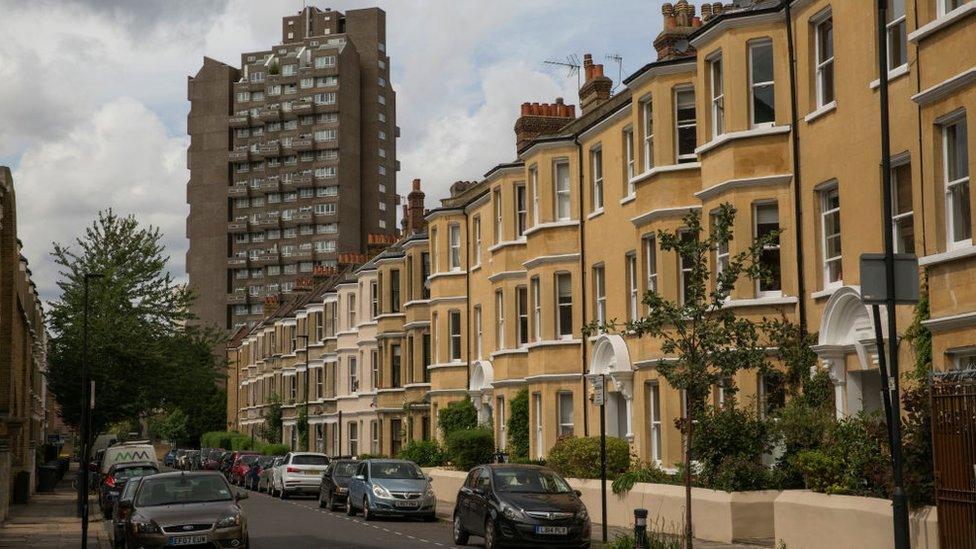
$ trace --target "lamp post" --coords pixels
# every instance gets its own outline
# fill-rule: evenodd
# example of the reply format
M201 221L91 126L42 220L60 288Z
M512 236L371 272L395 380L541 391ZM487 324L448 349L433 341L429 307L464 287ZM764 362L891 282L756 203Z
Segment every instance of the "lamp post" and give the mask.
M85 273L83 277L83 338L82 361L82 390L81 431L82 457L79 469L82 477L79 488L78 501L79 513L82 519L82 532L81 549L87 549L89 509L89 467L91 443L91 420L93 404L92 399L90 374L88 364L88 336L89 314L89 288L90 280L103 277L102 273Z
M304 410L305 414L304 421L304 427L306 435L306 447L303 451L308 451L308 447L310 439L308 411L309 391L310 374L309 369L309 351L308 347L309 339L309 335L296 335L296 340L303 340L304 345L303 346L305 354L305 377L303 390L304 398Z

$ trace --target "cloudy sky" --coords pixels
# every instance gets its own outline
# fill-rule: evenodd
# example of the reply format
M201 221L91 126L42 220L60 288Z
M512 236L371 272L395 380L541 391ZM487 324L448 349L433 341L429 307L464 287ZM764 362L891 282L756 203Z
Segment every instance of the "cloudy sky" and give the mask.
M186 151L186 77L198 71L204 55L235 65L242 51L265 49L280 41L280 17L299 12L303 0L0 0L0 165L9 165L14 173L20 232L36 283L45 299L56 299L56 268L49 260L52 242L70 243L101 209L110 207L163 229L173 275L185 280ZM590 52L616 83L619 67L606 56L620 54L624 77L653 58L652 41L661 28L660 0L491 0L397 0L377 2L387 13L393 87L398 92L399 156L403 167L397 178L401 194L415 176L423 179L431 207L456 179L478 179L489 167L514 157L513 125L522 101L551 101L559 95L576 104L576 78L542 61ZM341 10L377 5L345 0L307 0L309 4Z

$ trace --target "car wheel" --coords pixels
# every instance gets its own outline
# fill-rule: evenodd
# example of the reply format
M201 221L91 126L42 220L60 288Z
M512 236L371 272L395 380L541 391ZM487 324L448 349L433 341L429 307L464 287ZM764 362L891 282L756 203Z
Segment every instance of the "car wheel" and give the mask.
M318 507L320 508L324 508L326 507L326 503L323 499L321 490L320 489L318 496Z
M371 521L375 518L373 513L369 510L369 503L367 497L363 497L363 504L362 508L363 512L363 517L365 521Z
M282 486L282 488L279 492L279 496L281 500L285 500L289 498L289 495L287 491Z
M347 516L355 516L356 512L352 502L352 498L347 498L346 503L346 507L345 511Z
M459 515L455 513L453 520L453 540L456 545L465 545L468 543L469 535L467 531L463 527L461 523L461 519Z
M495 527L494 521L490 518L488 518L485 523L484 542L485 549L496 549L497 545Z

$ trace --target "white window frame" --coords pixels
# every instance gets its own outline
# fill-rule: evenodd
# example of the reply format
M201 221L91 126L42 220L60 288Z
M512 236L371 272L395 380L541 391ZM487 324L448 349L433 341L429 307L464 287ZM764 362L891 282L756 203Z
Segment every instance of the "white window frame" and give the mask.
M554 274L555 314L555 338L561 340L569 340L573 338L572 317L572 309L573 305L572 292L572 278L570 273L566 272L558 272ZM568 301L565 302L561 300L560 289L560 282L564 280L568 291ZM561 313L564 308L569 309L570 326L562 326Z
M528 290L526 286L522 285L516 287L516 312L517 318L516 329L517 333L516 341L519 347L524 347L530 340L530 336Z
M568 436L573 436L574 432L574 421L573 392L569 391L559 391L557 394L557 437ZM564 417L564 412L568 407L568 422Z
M722 57L720 52L708 59L710 95L711 129L711 134L713 139L725 133L724 83Z
M648 386L648 415L649 437L648 446L651 460L657 464L661 464L662 454L663 431L662 427L661 406L660 384L651 382Z
M820 219L821 227L822 267L824 288L828 288L840 286L843 282L843 271L842 264L843 254L841 246L841 255L829 257L827 257L827 240L835 235L827 235L827 217L833 215L840 216L840 205L835 208L827 208L828 200L833 193L837 193L838 197L838 204L840 204L839 197L839 187L834 183L832 186L825 188L820 191ZM835 262L840 263L841 266L839 270L841 274L837 280L830 281L830 265ZM842 239L842 225L840 230L836 236Z
M750 126L753 128L775 126L775 80L761 81L755 81L755 66L756 50L768 49L770 58L770 65L775 72L772 39L762 39L749 42L748 47L749 54L748 58L749 62L749 87L750 99L749 103L750 117ZM773 120L766 122L757 122L755 108L756 102L755 98L757 89L773 88Z
M449 345L449 360L452 362L461 362L462 358L461 314L459 309L451 309L448 313Z
M899 223L907 220L910 224L913 224L914 218L913 204L909 204L909 210L899 213L898 190L899 180L898 176L899 168L907 167L910 175L911 171L910 160L906 159L904 161L898 162L892 162L890 167L891 171L892 220L893 241L895 248L895 253L908 253L901 244L902 238ZM912 179L909 174L908 186L912 197L914 196L914 190L912 187ZM914 235L914 226L913 228L913 237Z
M636 252L631 251L625 255L626 263L628 283L628 319L631 321L637 321L639 313L639 285L638 281L639 275L637 271L637 259Z
M555 220L559 221L571 219L572 215L570 188L570 168L568 160L556 160L553 166L553 191L554 207L553 216Z
M961 7L968 1L966 0L961 0L957 6L951 6L951 4L955 4L957 0L937 0L937 10L939 16L943 16Z
M499 449L502 450L506 449L507 443L507 439L506 432L507 434L505 403L505 397L501 395L496 397L496 412L498 419L498 439L497 444Z
M968 139L967 118L963 112L941 123L942 153L942 167L945 197L946 239L946 246L948 250L968 247L972 245L972 225L970 177L968 170ZM965 221L968 225L969 236L956 240L954 236L957 228L953 204L953 190L963 186L967 187L970 203L966 209L970 211L970 219ZM958 143L958 128L962 129L965 140L960 148L967 156L961 164L966 171L964 175L952 174L949 159L949 134L950 128L957 128L955 142ZM951 179L952 175L959 175L955 179Z
M542 449L543 445L542 406L542 395L536 392L532 394L533 399L534 415L535 441L535 454L537 459L541 459L544 457Z
M495 189L492 194L493 199L494 217L495 226L494 227L494 232L495 244L503 243L503 220L502 197L501 189Z
M495 293L496 330L495 342L497 351L505 348L504 303L504 295L503 290L499 289Z
M357 393L359 389L358 360L357 356L353 355L348 357L347 363L348 371L349 394Z
M894 6L897 2L893 0L887 0L887 4L886 15L888 19L886 22L885 37L887 41L887 70L890 71L901 67L907 65L907 31L906 8L904 0L902 3L902 13L893 18L894 12ZM895 53L895 44L900 45L898 53L898 59L894 59ZM900 56L904 53L904 57ZM894 61L898 61L896 65Z
M690 273L693 269L693 260L679 253L677 254L678 263L679 301L682 305L686 303L686 295L685 274L686 272ZM689 231L679 231L679 239L685 237L685 235L690 235L694 237ZM686 265L686 259L689 263Z
M480 360L484 358L483 349L483 333L482 310L481 305L476 305L473 309L474 319L474 323L476 338L476 357Z
M717 284L718 276L728 265L730 257L730 243L725 243L724 246L720 243L716 242L715 256L714 258L715 264L716 282ZM714 232L717 228L718 214L713 212L710 216L711 225L710 229Z
M657 291L658 285L657 251L656 246L656 236L652 233L644 236L642 240L644 253L645 279L645 291Z
M375 320L379 313L379 285L377 280L370 281L370 292L371 314L371 319Z
M477 266L481 264L482 254L481 223L481 219L480 215L473 216L474 247L474 265Z
M625 191L627 196L634 196L635 190L633 180L636 174L636 160L634 146L634 128L629 126L623 130L622 135L624 149L625 171Z
M534 341L538 342L542 340L541 319L541 283L540 278L537 276L532 278L530 282L533 313L533 332L532 336Z
M654 136L653 129L653 104L652 97L648 96L640 101L642 128L643 171L648 171L654 167L653 150L654 152L653 140Z
M778 202L772 201L761 201L753 204L753 239L759 238L759 213L761 209L772 207L776 209L777 221L777 228L781 230L780 223ZM755 289L757 297L777 297L782 296L782 290L762 290L762 280L756 280L755 285ZM777 251L781 250L780 240L778 238L775 244L767 244L763 246L763 251ZM782 287L782 272L781 268L782 262L782 256L780 256L780 275L779 286Z
M453 223L448 226L449 246L449 269L453 272L461 271L461 232L460 225L456 223Z
M833 69L834 59L834 54L827 58L822 58L821 45L821 36L822 30L826 25L830 25L831 35L831 51L834 52L833 35L832 13L827 11L813 22L814 28L815 62L816 95L817 103L817 108L822 107L832 102L836 99L835 90L835 84L836 80ZM831 78L830 101L825 100L825 75L828 70L831 72Z
M593 278L595 309L596 321L600 324L604 324L607 320L606 274L605 267L602 263L592 267Z
M602 146L596 146L590 150L591 188L591 213L602 212L604 208L604 182L603 169Z
M514 187L515 224L516 234L516 238L523 238L528 227L527 219L526 188L524 183L517 183Z
M690 153L681 154L680 147L680 131L683 129L694 128L697 142L697 119L698 111L695 102L695 90L692 86L675 87L674 94L673 108L675 124L675 151L677 163L689 162L693 162L697 161L697 156L694 152L694 148ZM684 94L691 94L692 98L692 105L695 105L695 118L691 121L679 121L678 116L678 110L679 98Z
M537 166L532 166L529 171L529 175L532 197L532 222L533 226L539 225L541 221L540 216L540 205L538 179L538 170Z

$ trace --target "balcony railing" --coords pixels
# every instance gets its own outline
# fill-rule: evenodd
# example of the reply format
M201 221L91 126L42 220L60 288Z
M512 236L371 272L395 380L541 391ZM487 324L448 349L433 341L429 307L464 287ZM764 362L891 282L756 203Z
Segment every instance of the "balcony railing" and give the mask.
M249 186L245 184L238 183L228 187L228 197L247 197L249 190Z
M292 146L295 150L302 151L307 151L312 149L313 143L312 136L304 137L297 138L292 141Z
M228 125L232 128L236 128L247 127L250 125L250 119L249 115L236 115L230 117Z
M242 304L247 302L247 293L242 289L238 289L228 295L227 303L231 304Z
M244 219L239 219L228 223L228 232L233 233L243 233L247 232L248 226L248 222L246 218Z
M260 147L261 152L264 156L268 156L270 157L279 155L281 147L279 141L268 141L270 142L263 143Z
M311 102L300 101L293 104L292 109L293 113L300 116L304 115L313 114L313 106Z
M266 105L259 114L259 118L263 121L276 121L280 119L281 110L279 105L275 104L273 105Z
M227 259L228 267L234 268L241 267L246 267L248 262L246 257L242 257L234 256L236 257L231 257Z
M228 152L228 158L230 162L243 162L249 160L249 150L246 148L237 148Z

